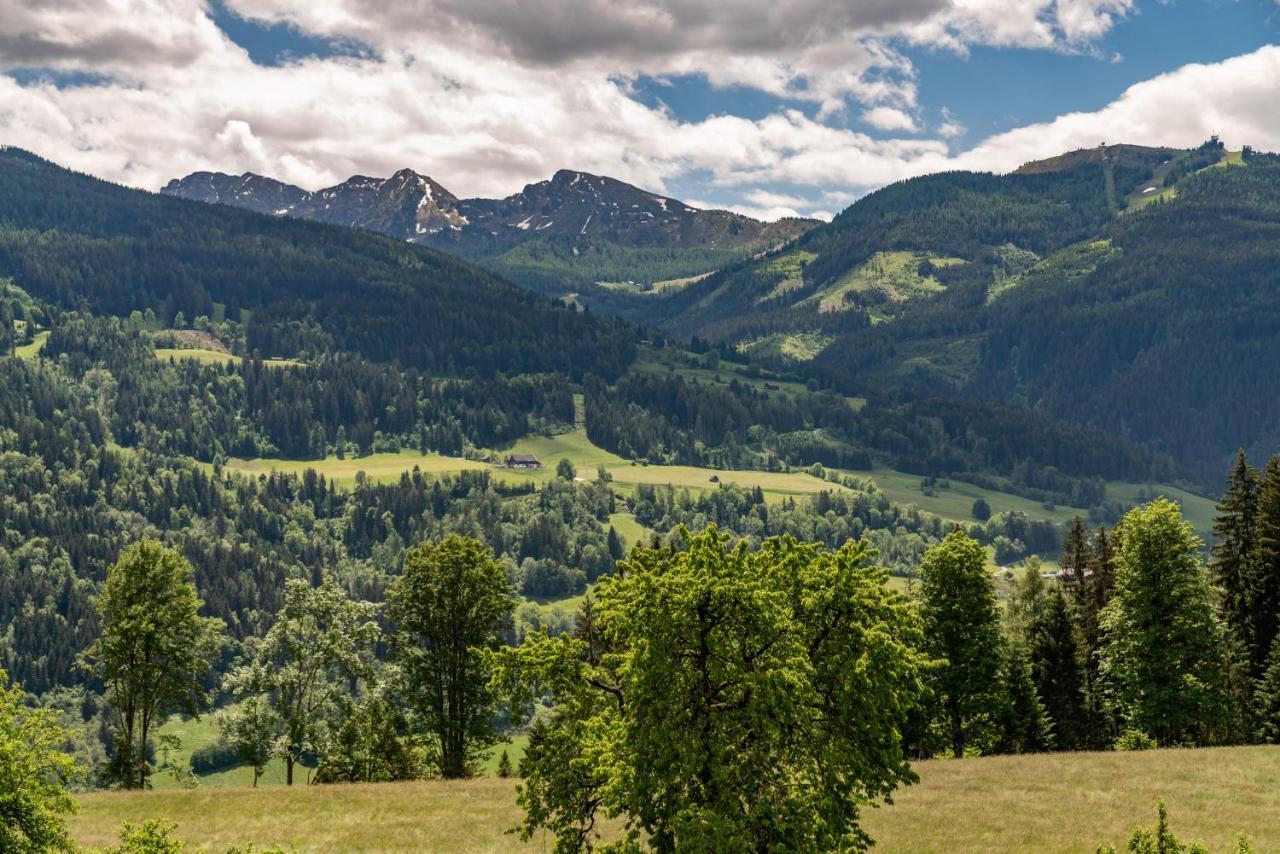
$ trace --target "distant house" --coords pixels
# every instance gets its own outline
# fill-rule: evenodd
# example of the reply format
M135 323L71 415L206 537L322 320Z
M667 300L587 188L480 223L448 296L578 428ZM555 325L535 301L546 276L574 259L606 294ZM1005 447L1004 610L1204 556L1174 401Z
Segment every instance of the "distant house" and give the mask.
M776 383L772 382L765 382L763 387L767 390L780 390L780 386Z
M505 462L506 467L512 469L536 469L541 467L541 463L536 456L524 454L513 454L507 456Z

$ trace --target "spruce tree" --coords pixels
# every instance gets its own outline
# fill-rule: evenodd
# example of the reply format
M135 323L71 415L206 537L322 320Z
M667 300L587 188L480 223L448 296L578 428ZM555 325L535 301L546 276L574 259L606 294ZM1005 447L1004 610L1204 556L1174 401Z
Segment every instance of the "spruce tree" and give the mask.
M1280 459L1273 455L1267 465L1258 491L1253 557L1249 565L1248 607L1251 619L1249 644L1255 675L1260 674L1270 653L1280 619Z
M1220 613L1229 630L1246 646L1250 645L1251 625L1249 594L1249 564L1256 546L1255 527L1257 519L1258 473L1247 464L1244 452L1239 450L1235 465L1229 475L1227 489L1218 503L1213 532L1216 542L1211 551L1210 568L1214 582L1221 589Z
M1031 649L1031 662L1036 692L1046 712L1054 723L1055 746L1061 749L1077 749L1086 745L1088 740L1089 718L1085 707L1084 674L1069 607L1061 590L1056 587L1048 594L1046 606L1034 627Z
M1257 727L1256 734L1257 738L1265 743L1274 744L1280 743L1280 639L1273 644L1261 678L1257 681L1254 703L1254 715Z
M1000 670L1000 680L1003 696L998 714L995 750L1000 753L1025 753L1046 751L1053 747L1052 722L1036 691L1031 665L1023 648L1015 644L1007 644L1004 648Z
M1060 564L1065 574L1065 585L1074 605L1078 608L1082 605L1084 598L1086 577L1091 555L1082 519L1076 515L1063 540Z
M1094 539L1086 585L1087 594L1076 618L1078 657L1083 685L1085 709L1088 721L1086 743L1081 745L1101 748L1111 745L1115 735L1114 721L1106 710L1099 682L1099 651L1103 640L1100 622L1102 612L1115 593L1115 576L1113 539L1109 537L1104 526L1100 526Z

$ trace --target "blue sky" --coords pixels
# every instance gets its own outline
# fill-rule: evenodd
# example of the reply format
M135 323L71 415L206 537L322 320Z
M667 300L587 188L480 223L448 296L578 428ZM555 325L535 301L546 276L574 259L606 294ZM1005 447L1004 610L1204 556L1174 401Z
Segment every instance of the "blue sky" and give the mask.
M430 174L459 195L504 195L564 167L604 173L699 204L725 206L766 217L790 214L828 216L865 192L894 180L942 168L1012 169L1024 161L1103 140L1189 146L1215 131L1232 143L1280 149L1280 2L1265 0L737 0L425 0L411 5L370 0L154 0L143 14L120 16L110 0L0 1L0 139L111 179L153 188L194 169L263 172L313 189L355 174L388 174L405 165Z

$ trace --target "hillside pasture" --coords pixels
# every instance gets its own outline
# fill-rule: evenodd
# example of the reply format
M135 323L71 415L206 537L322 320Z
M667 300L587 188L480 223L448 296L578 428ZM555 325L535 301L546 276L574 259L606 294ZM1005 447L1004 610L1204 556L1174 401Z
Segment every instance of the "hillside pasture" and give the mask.
M1252 747L1006 756L916 763L921 782L898 791L892 805L864 811L863 824L882 852L915 854L1022 851L1092 852L1102 843L1123 847L1134 827L1153 825L1157 798L1167 801L1173 831L1184 841L1202 842L1213 852L1232 852L1237 834L1246 833L1260 852L1280 849L1280 748ZM120 821L162 817L176 821L189 846L223 850L234 844L281 845L304 852L484 852L549 850L552 838L539 836L526 845L504 832L520 820L512 780L484 778L469 781L246 788L91 793L79 797L80 812L71 822L73 836L82 846L113 844Z

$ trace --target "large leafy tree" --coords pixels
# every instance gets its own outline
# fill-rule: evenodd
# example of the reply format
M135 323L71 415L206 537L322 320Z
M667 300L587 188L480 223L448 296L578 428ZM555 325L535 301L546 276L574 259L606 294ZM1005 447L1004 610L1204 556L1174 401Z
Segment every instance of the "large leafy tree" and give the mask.
M390 617L396 627L392 645L411 699L433 745L432 758L443 778L468 777L480 755L497 740L492 723L498 711L493 693L489 690L489 659L484 652L500 646L500 632L509 627L515 600L505 570L486 546L479 541L454 535L437 542L426 542L405 554L404 572L388 590Z
M558 852L590 849L600 816L621 817L627 846L646 845L660 851L788 850L803 851L862 849L871 842L858 823L860 808L914 779L903 753L900 732L904 719L921 695L920 623L907 599L887 589L888 571L872 564L873 552L865 542L847 544L835 553L788 538L769 538L755 554L742 545L730 548L714 526L695 536L680 528L684 548L636 549L598 589L599 602L584 608L575 633L552 637L539 632L521 647L498 652L496 680L506 688L550 693L553 711L535 727L521 770L522 834L528 839L540 826L556 833Z
M999 676L1003 642L999 628L999 612L985 549L958 527L924 555L918 574L920 585L920 608L924 621L926 653L943 663L930 672L930 685L940 708L940 722L954 757L963 757L966 748L987 735L1002 704Z
M295 767L305 753L313 751L326 737L349 694L350 683L368 675L372 648L379 635L374 604L349 600L330 578L315 587L297 578L286 583L283 606L270 630L258 645L253 661L230 672L224 681L228 692L246 698L265 697L269 707L254 706L261 714L260 726L279 728L274 751L286 761L286 783L292 786Z
M76 851L67 834L64 816L75 811L75 803L65 787L76 771L75 762L60 749L67 736L58 724L55 710L33 708L24 703L24 692L16 685L10 686L8 675L0 669L0 851L16 854L42 854L54 851Z
M1128 726L1143 731L1165 745L1221 739L1226 717L1224 682L1224 631L1215 611L1214 592L1200 560L1202 544L1176 504L1162 498L1128 512L1120 525L1120 545L1116 559L1116 594L1101 615L1104 634L1100 671L1111 702Z
M85 661L94 674L105 683L110 706L118 717L119 728L113 770L120 783L127 788L145 788L150 771L145 752L153 726L171 712L196 714L207 699L201 682L217 652L223 623L220 619L200 617L201 602L192 582L192 566L178 553L153 540L146 538L125 549L116 563L108 570L106 582L96 602L101 628L100 638L85 652Z

